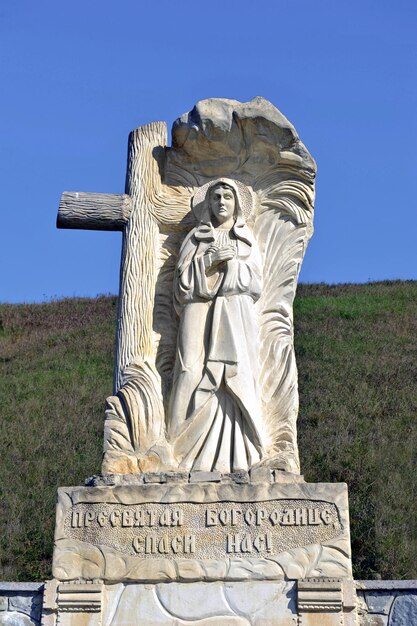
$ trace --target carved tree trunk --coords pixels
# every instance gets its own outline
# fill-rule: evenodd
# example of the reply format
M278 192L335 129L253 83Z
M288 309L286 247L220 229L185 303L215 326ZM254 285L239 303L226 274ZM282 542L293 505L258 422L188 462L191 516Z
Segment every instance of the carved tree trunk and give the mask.
M159 230L157 222L152 213L152 198L160 181L158 162L155 157L156 149L166 144L166 124L154 123L133 130L129 139L126 191L131 201L131 215L124 232L122 253L114 387L114 396L107 399L106 419L104 433L103 473L133 473L156 470L162 463L169 464L164 436L164 413L160 377L155 367L155 349L153 337L153 318L157 264L157 255L159 251Z
M152 153L157 146L165 146L167 141L166 123L157 122L136 129L130 133L129 139L126 193L130 196L132 206L130 219L124 231L121 266L120 291L114 388L115 394L122 385L124 368L136 362L154 358L153 335L152 325L153 321L154 293L156 278L156 257L158 246L158 225L151 213L150 206L155 176L159 176L158 164Z
M128 222L131 210L131 200L129 196L125 194L109 194L74 192L63 192L59 207L57 222L57 228L85 229L113 231L122 231Z

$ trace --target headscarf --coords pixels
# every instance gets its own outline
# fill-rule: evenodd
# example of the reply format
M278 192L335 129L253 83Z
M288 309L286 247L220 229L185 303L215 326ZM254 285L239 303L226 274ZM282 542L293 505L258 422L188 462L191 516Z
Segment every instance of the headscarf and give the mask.
M248 188L242 184L227 178L219 178L202 187L197 191L192 200L192 209L195 216L198 221L198 225L194 233L195 238L199 241L210 241L215 239L210 204L212 190L218 186L227 186L233 190L235 198L235 220L231 229L237 239L242 241L252 247L253 236L246 224L244 212L244 206L249 213L252 208L252 197Z

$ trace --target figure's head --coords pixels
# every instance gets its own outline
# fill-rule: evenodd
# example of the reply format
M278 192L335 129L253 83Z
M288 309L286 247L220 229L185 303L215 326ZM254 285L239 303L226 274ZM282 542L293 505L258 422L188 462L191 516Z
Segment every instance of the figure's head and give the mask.
M227 178L219 178L198 188L192 199L192 210L199 226L198 227L200 236L205 228L216 228L220 226L223 228L233 228L237 237L240 237L239 233L245 227L246 217L250 216L253 208L253 197L251 192L247 186L240 182Z
M237 199L235 189L230 185L225 182L218 182L209 189L209 203L211 219L213 226L226 225L230 222L230 226L233 224L236 218L237 206Z

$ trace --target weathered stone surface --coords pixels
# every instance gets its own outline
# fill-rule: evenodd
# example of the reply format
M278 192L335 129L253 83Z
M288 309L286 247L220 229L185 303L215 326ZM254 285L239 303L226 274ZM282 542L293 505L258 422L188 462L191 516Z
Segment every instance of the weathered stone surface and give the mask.
M38 622L33 621L28 615L15 611L8 611L10 612L0 613L0 626L35 626Z
M44 592L43 597L43 612L48 611L55 611L57 607L57 595L58 581L54 579L45 582Z
M366 592L365 595L366 602L368 609L369 613L377 613L385 615L388 615L394 598L394 595L387 594L382 592Z
M222 475L222 482L234 482L240 484L248 483L249 481L249 474L247 471L241 470L242 471L238 471Z
M417 580L356 580L355 583L356 588L361 591L375 592L379 591L389 595L389 590L397 593L407 591L412 594L417 593Z
M417 625L417 581L413 580L372 580L362 581L355 581L358 597L358 613L361 618L360 626L391 626L397 619L400 625L405 624L412 626Z
M343 626L343 616L339 613L332 613L312 612L310 613L304 613L300 615L297 622L298 626Z
M53 567L54 575L58 580L95 579L114 581L204 580L298 579L314 576L351 576L349 527L346 486L341 484L299 484L168 483L123 487L64 488L59 491Z
M278 483L304 482L304 478L302 475L284 471L280 470L273 470L273 480Z
M58 587L57 600L57 604L59 612L88 613L101 613L102 593L103 584L90 581L84 583L77 581L75 582L63 582Z
M270 468L261 466L259 467L255 467L250 470L250 478L251 482L265 483L267 484L272 481L272 472Z
M100 613L77 612L79 613L67 612L60 612L57 619L53 616L49 616L43 621L42 626L103 626L102 623ZM138 621L138 625L142 626Z
M42 594L30 595L12 594L9 599L9 603L10 609L26 613L32 617L39 618L40 608L42 604Z
M165 473L161 472L156 472L158 473L153 473L145 474L144 477L144 482L147 483L154 483L158 484L158 483L162 484L167 482L167 478Z
M29 592L34 594L38 591L41 592L43 588L43 583L26 583L4 582L0 582L0 594L6 595L9 593L21 592L22 594L26 594Z
M217 471L195 471L190 473L190 483L214 482L220 482L222 477L221 473Z
M365 615L362 621L361 626L388 626L388 618L387 616L372 614L367 614L369 615Z
M357 601L358 601L355 583L354 579L342 579L342 584L343 606L345 611L355 610L357 605Z
M389 619L389 626L417 626L417 594L405 594L399 596L394 600L391 613Z
M298 581L298 590L297 601L298 613L311 612L311 611L320 612L341 612L343 604L342 587L342 583L341 579L329 579L323 578L321 579L310 579Z
M179 167L185 170L190 170L203 177L229 176L237 171L248 176L255 176L259 174L259 170L282 164L298 166L315 171L315 162L300 140L294 127L271 103L261 97L257 97L249 102L244 103L233 100L211 98L198 102L190 112L183 115L174 122L172 130L172 149L167 152L167 173Z
M186 585L178 583L151 585L142 585L132 584L107 586L106 591L106 607L103 617L103 626L135 626L143 623L149 626L187 626L272 626L296 626L297 618L294 612L295 600L295 588L292 582L263 582L241 583L233 582L192 583Z
M42 604L42 592L43 584L27 583L11 583L0 583L0 624L16 624L38 626L40 623Z

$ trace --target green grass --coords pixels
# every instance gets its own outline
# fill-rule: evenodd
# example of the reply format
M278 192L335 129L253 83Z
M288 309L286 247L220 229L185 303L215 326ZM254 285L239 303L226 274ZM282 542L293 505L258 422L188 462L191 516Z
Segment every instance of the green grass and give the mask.
M348 483L355 578L415 578L417 557L415 512L416 486L415 474L417 393L417 281L376 283L365 285L300 285L295 304L295 341L299 374L300 401L299 436L302 470L307 481L343 481ZM0 580L39 580L50 576L56 493L59 486L83 484L85 478L100 471L105 399L111 393L115 326L117 304L114 296L94 299L72 299L37 305L0 305L0 442Z
M100 298L93 300L69 300L38 305L0 305L3 332L0 341L0 398L1 406L0 439L2 446L0 465L0 497L3 504L0 508L0 579L37 580L50 576L56 492L59 486L82 484L87 476L100 471L104 406L104 399L111 393L116 309L116 298Z
M348 483L354 568L356 578L367 578L380 575L384 578L416 578L416 482L415 478L417 394L417 281L376 283L365 285L301 285L295 304L295 341L299 374L300 403L299 436L302 468L307 481L343 481Z

